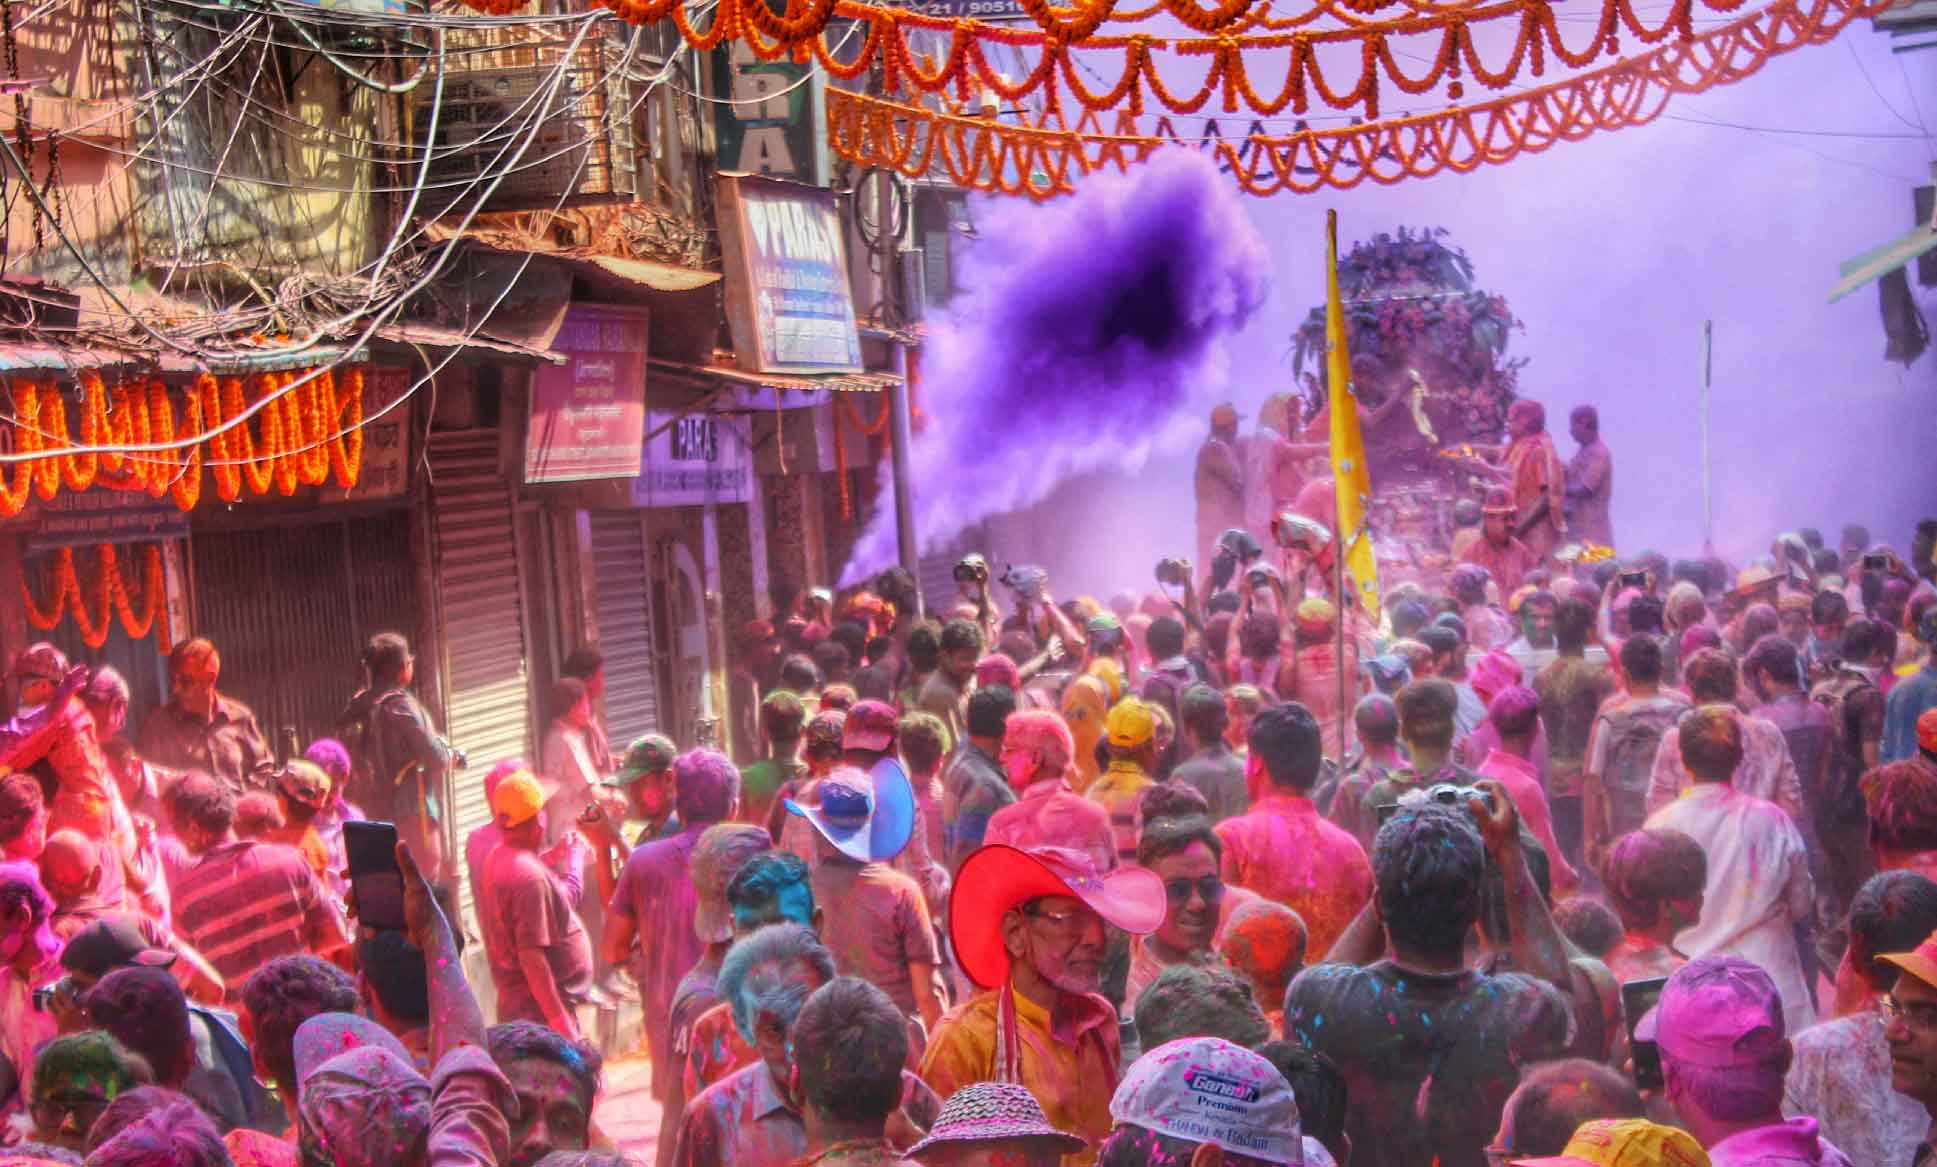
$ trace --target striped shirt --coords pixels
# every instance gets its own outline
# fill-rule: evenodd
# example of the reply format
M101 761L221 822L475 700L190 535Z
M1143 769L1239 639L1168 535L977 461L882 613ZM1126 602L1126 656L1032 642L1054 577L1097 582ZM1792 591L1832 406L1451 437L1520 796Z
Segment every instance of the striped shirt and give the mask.
M180 877L172 889L177 930L217 969L233 996L256 969L275 957L307 952L322 953L347 943L347 927L306 861L293 847L250 841L218 844Z

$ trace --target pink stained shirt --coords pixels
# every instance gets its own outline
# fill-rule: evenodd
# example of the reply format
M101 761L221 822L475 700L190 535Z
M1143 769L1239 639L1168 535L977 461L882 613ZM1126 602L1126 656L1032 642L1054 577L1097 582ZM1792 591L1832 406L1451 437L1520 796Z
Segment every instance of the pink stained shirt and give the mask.
M1108 812L1099 804L1075 793L1062 778L1034 782L1016 802L1000 809L990 818L983 845L1003 844L1023 849L1042 846L1066 847L1089 855L1099 871L1115 869L1117 845Z
M1772 722L1759 716L1743 715L1738 718L1742 728L1743 754L1729 785L1747 795L1777 804L1798 824L1807 824L1799 775L1782 731ZM1650 777L1646 806L1650 814L1673 801L1694 784L1680 756L1678 727L1668 729L1659 744Z
M1306 922L1309 937L1308 952L1319 961L1369 900L1374 890L1371 866L1362 845L1351 834L1323 818L1308 798L1269 789L1248 813L1219 823L1215 829L1223 846L1222 875L1225 881L1290 907Z
M1564 895L1579 886L1581 878L1562 853L1553 831L1550 807L1534 766L1530 761L1496 748L1490 751L1477 768L1479 775L1499 781L1506 789L1522 821L1545 852L1549 862L1551 881L1556 896Z

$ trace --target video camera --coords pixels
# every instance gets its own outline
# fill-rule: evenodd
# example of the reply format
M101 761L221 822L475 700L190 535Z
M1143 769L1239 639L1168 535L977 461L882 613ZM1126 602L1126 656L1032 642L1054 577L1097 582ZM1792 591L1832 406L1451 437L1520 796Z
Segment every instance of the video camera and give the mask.
M969 553L961 558L953 567L953 578L959 583L974 582L984 582L990 577L987 562L980 553Z
M1189 586L1190 567L1186 561L1177 557L1165 557L1158 562L1155 569L1155 576L1160 585L1179 587Z
M1290 550L1301 550L1314 557L1332 544L1333 532L1324 524L1296 512L1286 510L1272 520L1271 531L1280 547Z
M1241 565L1249 563L1263 556L1263 548L1248 531L1237 527L1225 531L1217 540L1216 551L1212 561L1212 582L1214 591L1226 590Z

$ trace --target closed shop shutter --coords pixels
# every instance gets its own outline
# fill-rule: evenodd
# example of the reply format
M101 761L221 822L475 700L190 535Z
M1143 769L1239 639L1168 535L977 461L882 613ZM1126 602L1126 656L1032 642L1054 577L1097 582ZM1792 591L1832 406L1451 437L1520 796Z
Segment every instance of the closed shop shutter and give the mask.
M596 617L606 676L605 709L607 731L616 755L639 735L660 730L652 635L647 549L641 511L591 511L590 528L596 591Z
M408 512L399 510L378 515L325 519L296 526L194 532L189 542L194 584L194 627L217 646L222 658L221 690L251 707L279 757L291 735L301 749L316 738L334 733L337 716L363 682L361 655L366 639L380 631L416 632L415 603Z
M444 645L444 676L449 740L467 754L469 767L453 774L451 820L460 857L464 838L491 818L483 787L483 776L501 760L528 755L530 697L511 491L500 475L496 431L431 434L428 452L437 544L437 580ZM463 899L468 907L472 891L466 886Z

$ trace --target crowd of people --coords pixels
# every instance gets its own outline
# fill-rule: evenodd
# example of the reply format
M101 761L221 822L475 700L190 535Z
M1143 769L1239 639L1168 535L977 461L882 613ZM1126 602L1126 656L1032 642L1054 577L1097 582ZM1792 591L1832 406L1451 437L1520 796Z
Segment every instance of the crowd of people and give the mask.
M0 732L0 1163L128 1166L843 1167L1393 1167L1923 1164L1937 1142L1937 591L1929 522L1903 556L1852 526L1833 549L1812 531L1784 532L1755 564L1514 553L1511 581L1470 556L1387 587L1380 612L1332 591L1323 547L1292 541L1277 565L1242 528L1217 538L1203 583L1188 562L1166 560L1159 592L1057 602L1040 570L991 573L970 555L931 619L899 569L844 597L812 591L741 633L732 687L749 698L729 754L648 734L615 753L599 723L604 661L589 647L567 660L538 755L473 774L411 691L414 659L401 636L376 636L338 733L279 763L246 706L221 692L217 646L193 639L169 655L170 698L127 740L127 685L35 644L13 663L16 711ZM588 1019L636 999L661 1123L656 1147L615 1147L601 1124L603 1060ZM492 820L448 846L451 789L486 800ZM396 823L395 861L355 851L371 819ZM1487 507L1476 539L1498 541L1507 511Z

